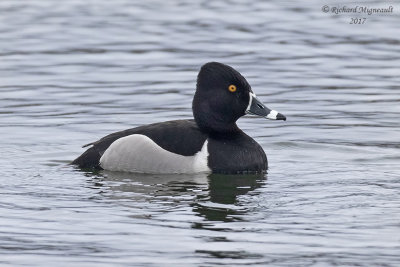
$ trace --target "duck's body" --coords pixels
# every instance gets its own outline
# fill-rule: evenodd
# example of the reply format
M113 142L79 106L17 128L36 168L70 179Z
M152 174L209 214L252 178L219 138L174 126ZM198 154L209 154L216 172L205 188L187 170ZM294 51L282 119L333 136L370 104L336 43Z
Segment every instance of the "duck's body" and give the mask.
M209 134L201 131L194 120L176 120L142 126L110 134L95 142L87 145L93 145L72 163L84 168L101 168L118 171L154 173L188 173L203 172L226 173L261 172L268 168L267 158L261 146L250 137L240 130L227 135Z
M113 171L139 172L146 173L191 173L202 172L225 173L256 173L265 172L268 167L267 158L261 146L237 127L236 120L247 112L273 119L286 119L283 115L268 109L258 101L247 82L239 73L230 67L219 63L212 62L203 66L199 74L196 93L193 102L194 120L180 120L163 122L147 125L110 134L93 143L87 144L92 146L72 163L84 168L100 168Z

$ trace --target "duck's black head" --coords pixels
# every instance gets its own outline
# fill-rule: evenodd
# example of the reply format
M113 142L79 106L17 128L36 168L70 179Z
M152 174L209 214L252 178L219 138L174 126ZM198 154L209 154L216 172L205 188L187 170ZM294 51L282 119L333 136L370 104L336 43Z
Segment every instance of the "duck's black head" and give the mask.
M246 79L237 71L228 65L216 62L211 62L202 66L197 79L197 86L192 107L195 120L200 129L209 132L217 132L221 133L237 131L236 121L241 117L247 113L262 116L271 119L286 120L285 116L267 108L257 99Z

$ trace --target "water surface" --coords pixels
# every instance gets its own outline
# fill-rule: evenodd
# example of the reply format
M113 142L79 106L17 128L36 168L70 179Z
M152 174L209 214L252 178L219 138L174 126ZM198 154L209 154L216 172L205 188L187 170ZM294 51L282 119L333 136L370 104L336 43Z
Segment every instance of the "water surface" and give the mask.
M365 1L370 7L394 5L394 14L368 16L365 25L349 25L351 15L323 13L319 0L300 4L283 1L152 1L5 1L0 2L0 252L0 264L50 266L58 265L101 266L238 266L242 265L277 266L398 266L400 259L400 172L399 167L400 91L400 6L395 2ZM269 107L277 110L289 117L286 122L247 117L239 120L240 127L262 145L268 156L270 168L267 176L176 175L164 176L82 171L67 164L84 151L79 147L112 132L154 122L192 117L191 106L199 66L209 61L219 61L233 66L247 78L257 95Z

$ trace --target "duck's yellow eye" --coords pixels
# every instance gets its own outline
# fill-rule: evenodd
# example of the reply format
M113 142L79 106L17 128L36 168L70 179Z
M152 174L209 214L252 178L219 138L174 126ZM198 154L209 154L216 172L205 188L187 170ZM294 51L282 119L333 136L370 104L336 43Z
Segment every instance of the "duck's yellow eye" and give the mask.
M231 92L235 92L237 89L238 88L234 85L230 85L228 88L229 91Z

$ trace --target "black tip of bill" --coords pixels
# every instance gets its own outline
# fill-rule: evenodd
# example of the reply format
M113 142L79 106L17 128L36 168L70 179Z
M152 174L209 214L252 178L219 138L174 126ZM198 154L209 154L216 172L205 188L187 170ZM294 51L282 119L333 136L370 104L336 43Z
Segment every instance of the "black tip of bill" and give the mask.
M282 120L286 121L286 118L283 114L279 113L278 113L276 117L276 120Z

